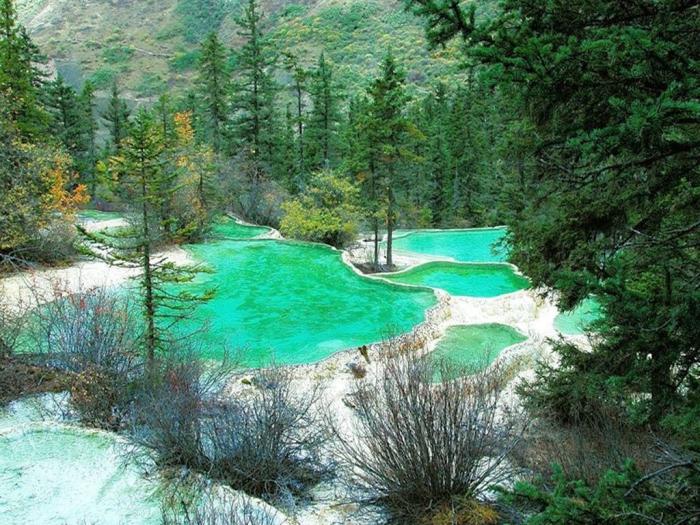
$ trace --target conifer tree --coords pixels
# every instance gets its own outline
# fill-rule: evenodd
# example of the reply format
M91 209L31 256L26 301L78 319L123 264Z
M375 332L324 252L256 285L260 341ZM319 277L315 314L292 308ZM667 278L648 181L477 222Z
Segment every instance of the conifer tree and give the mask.
M237 140L242 153L249 184L247 214L253 217L257 216L262 184L270 173L275 154L275 142L274 105L276 89L272 71L275 62L270 45L260 27L262 19L257 0L248 0L241 17L236 20L239 27L239 34L246 40L237 56L238 79L236 85L235 107L237 115L235 126Z
M83 137L84 145L84 149L81 155L77 161L79 165L79 171L86 182L89 194L94 198L96 194L96 173L95 166L97 159L97 123L95 117L95 87L92 82L86 81L78 97L79 108L81 115L81 130Z
M228 101L231 89L230 82L230 75L227 64L227 52L216 33L211 33L202 45L199 67L198 85L199 97L202 101L204 117L205 137L212 145L215 152L219 153L226 149L226 135L228 127L229 115Z
M54 136L59 139L66 149L74 158L86 149L83 132L83 114L80 107L77 94L73 88L65 83L59 74L55 79L47 85L47 105L52 118L51 127Z
M371 146L377 149L377 155L372 155L373 162L376 162L375 172L378 177L376 183L379 193L383 193L386 203L386 221L387 233L386 264L390 269L393 265L393 234L397 217L396 194L399 181L398 175L399 165L406 159L406 152L403 147L409 127L408 121L403 113L408 100L405 91L405 77L392 54L388 53L383 60L381 74L370 86L369 93L371 100L369 133Z
M111 158L110 165L120 183L127 188L135 207L134 221L129 228L113 233L102 232L90 233L83 228L79 229L88 241L83 250L113 264L141 270L138 280L141 289L144 326L144 347L149 366L153 366L158 350L165 349L169 328L197 303L208 299L211 294L195 295L185 292L173 291L173 286L193 279L199 269L189 266L177 266L155 251L162 239L165 229L160 213L164 202L172 197L175 173L166 169L165 146L160 127L151 113L140 109L129 128L129 135L124 138L119 155Z
M107 109L103 116L107 123L111 138L112 151L117 154L121 148L122 142L127 135L130 112L126 102L120 98L119 88L116 80L112 85L110 98Z
M301 66L297 57L291 54L287 54L287 67L290 71L292 75L292 86L295 103L295 113L294 122L296 130L296 176L291 178L296 179L303 183L302 179L307 170L305 128L305 99L307 87L307 82L308 72Z
M378 154L377 144L373 139L374 128L370 112L370 100L362 95L351 99L349 104L347 124L344 128L343 139L343 171L347 172L359 183L364 213L370 223L373 234L373 251L372 266L376 272L379 268L379 241L382 206L379 186L377 166Z
M314 72L310 84L310 93L313 106L310 114L308 134L311 153L311 170L332 167L335 163L336 146L338 127L340 117L338 109L338 86L334 83L332 67L325 58L325 54L321 53L317 68Z
M38 59L38 50L21 26L17 22L17 15L13 0L0 0L0 92L4 97L5 102L8 106L7 117L16 127L22 136L35 139L42 138L46 131L47 116L39 104L39 94L38 90L41 80L32 60Z

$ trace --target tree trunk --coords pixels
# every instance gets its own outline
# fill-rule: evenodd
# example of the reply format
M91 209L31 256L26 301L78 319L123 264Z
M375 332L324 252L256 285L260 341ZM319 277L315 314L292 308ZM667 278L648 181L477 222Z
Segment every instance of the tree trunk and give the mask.
M379 220L375 217L373 221L374 237L374 247L373 266L375 271L377 271L379 266Z
M390 270L393 266L393 240L394 218L394 199L393 188L389 187L388 194L387 223L387 246L386 259L387 265Z
M143 270L144 303L144 311L146 319L146 340L147 362L149 369L152 369L155 359L156 338L155 319L155 309L153 289L153 283L150 248L150 235L148 219L146 176L144 170L142 169L141 179L142 193L143 247L143 258L142 262Z

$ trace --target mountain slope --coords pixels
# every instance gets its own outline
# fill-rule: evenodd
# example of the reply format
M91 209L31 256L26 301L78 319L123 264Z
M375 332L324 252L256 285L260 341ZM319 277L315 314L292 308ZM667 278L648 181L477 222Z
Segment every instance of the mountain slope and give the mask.
M241 8L240 0L18 0L20 18L41 48L54 62L57 70L74 86L90 77L103 90L117 77L132 98L141 99L153 98L167 88L177 91L186 87L194 72L199 42L212 30L218 31L224 41L234 50L240 43L234 20ZM405 66L409 79L419 86L457 71L459 64L455 48L427 52L421 20L403 11L397 0L303 0L299 3L276 0L261 0L263 11L267 14L266 29L279 49L296 53L304 64L313 65L322 49L336 63L339 80L350 90L364 85L387 49L391 48Z

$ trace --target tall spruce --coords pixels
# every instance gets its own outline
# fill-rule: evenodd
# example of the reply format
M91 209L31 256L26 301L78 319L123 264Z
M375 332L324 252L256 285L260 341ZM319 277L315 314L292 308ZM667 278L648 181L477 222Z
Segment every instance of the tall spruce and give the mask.
M299 182L292 189L296 192L303 190L305 179L305 175L308 169L306 154L307 154L305 132L306 121L305 110L305 101L307 93L307 82L309 74L301 65L298 58L294 54L286 54L286 66L292 76L292 87L294 102L294 125L296 133L296 164L294 169L295 173L292 179Z
M377 153L372 155L377 177L377 190L385 199L385 212L387 234L386 251L386 264L390 269L393 265L393 234L397 219L397 205L396 198L399 182L399 167L406 157L405 145L410 125L404 114L408 99L405 90L405 76L390 51L382 63L380 77L373 81L369 90L370 100L370 143Z
M205 136L217 154L227 149L226 138L229 122L229 100L231 92L230 74L227 63L227 52L216 33L211 33L202 45L198 79L198 95L202 102L204 118Z
M338 87L334 81L332 65L325 59L325 54L321 53L316 70L312 74L310 85L310 93L312 104L312 108L309 119L308 137L311 161L311 170L327 169L336 165L336 157L338 125L340 120Z
M159 350L167 350L172 327L179 320L197 303L208 300L211 294L195 295L175 289L176 284L191 281L198 271L197 267L176 265L155 251L167 233L168 227L161 215L164 203L169 200L175 190L173 182L178 172L166 169L166 150L161 125L152 114L145 110L140 110L136 115L122 144L119 155L110 159L110 168L121 185L127 189L134 207L134 216L131 226L114 232L88 232L83 228L78 228L87 240L85 251L112 264L141 270L137 279L141 290L144 330L144 347L148 364L152 367Z
M0 90L8 107L7 117L16 127L22 136L35 139L43 137L46 132L46 127L48 118L39 102L40 97L39 88L41 84L41 77L33 61L38 58L38 50L22 27L17 23L17 14L13 0L0 0Z
M257 0L248 0L240 17L236 19L239 29L239 35L246 41L237 54L237 67L236 94L234 102L236 112L235 133L243 163L243 169L247 178L247 192L246 215L254 219L265 220L260 214L260 206L263 193L262 187L271 174L276 154L274 107L276 92L276 85L272 76L275 59L269 42L260 27L263 19Z
M107 122L107 126L110 133L111 143L111 152L117 153L121 150L122 143L128 132L128 126L130 111L126 103L120 96L119 88L116 81L112 84L110 97L107 108L102 116Z
M96 110L95 91L95 85L88 80L83 86L78 97L79 110L81 114L81 131L83 135L83 141L84 149L76 160L79 167L79 172L87 186L89 194L94 198L96 194L97 179L96 174L96 164L98 155L97 148L97 133L98 129L95 114Z
M272 69L275 62L270 45L261 28L262 17L257 0L249 0L244 8L242 16L236 19L240 36L246 41L237 54L237 75L235 103L237 112L236 131L239 142L249 156L260 166L268 160L272 139L271 132L273 125L274 81L272 77Z

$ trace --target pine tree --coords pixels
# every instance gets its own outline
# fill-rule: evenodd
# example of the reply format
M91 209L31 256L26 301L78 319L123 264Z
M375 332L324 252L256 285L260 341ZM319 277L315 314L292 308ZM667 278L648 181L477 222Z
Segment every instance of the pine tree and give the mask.
M287 54L287 67L290 71L292 75L292 86L295 103L295 113L294 122L296 129L296 159L295 174L292 178L298 180L300 183L295 191L302 191L305 177L307 170L305 127L305 102L308 72L300 65L297 57L291 54Z
M245 43L237 55L238 80L236 84L235 108L237 112L235 126L236 136L243 155L249 184L247 214L252 217L257 216L262 184L270 173L275 154L275 137L274 106L276 87L272 75L274 60L269 43L261 31L262 15L259 10L257 0L249 0L241 17L236 20L240 29L239 34L245 39Z
M303 174L299 171L298 142L298 136L295 138L295 131L297 120L291 108L288 104L285 116L285 125L280 128L276 141L277 145L277 154L274 165L275 171L275 178L283 183L287 190L292 194L296 194L302 191L304 187L305 181Z
M372 266L375 271L379 270L379 238L382 213L382 200L380 195L377 166L379 154L376 143L373 139L374 128L370 112L370 100L362 95L350 100L347 122L343 134L343 171L350 174L359 184L364 212L371 225L373 234L373 253Z
M95 117L95 86L90 81L86 81L78 97L80 113L81 129L85 149L77 160L79 167L79 171L87 185L89 193L94 199L96 193L96 173L95 166L97 159L97 144L96 140L97 130L97 123Z
M332 67L327 61L324 53L321 53L317 68L314 72L311 80L310 89L311 98L313 106L311 112L309 121L308 138L311 160L311 170L331 167L335 164L336 148L338 125L340 118L338 110L338 88L334 81Z
M113 233L90 233L81 227L82 233L88 241L84 251L116 265L140 269L139 282L142 294L145 331L144 345L149 367L154 364L157 351L164 350L168 340L168 330L196 303L207 300L211 294L195 295L185 292L172 292L172 285L192 280L198 271L195 267L177 266L155 251L167 228L160 215L164 202L170 199L174 191L173 181L177 173L166 169L165 145L159 124L149 112L140 109L129 128L129 135L124 138L119 155L111 159L111 167L121 184L127 188L135 205L136 217L130 228Z
M17 24L17 15L13 0L0 0L0 91L8 108L7 117L16 127L22 136L35 139L42 138L46 132L47 116L39 104L40 95L38 91L41 84L41 79L32 60L38 59L38 50L22 27Z
M110 133L113 153L118 153L121 148L122 142L127 135L130 112L126 102L120 98L118 83L114 82L111 89L111 95L107 109L103 116L106 121Z
M376 163L375 172L378 176L377 184L379 192L384 194L386 201L386 219L387 233L386 264L390 269L393 265L393 233L397 220L396 195L399 180L398 176L399 164L406 158L406 153L402 147L405 143L409 125L404 113L408 101L405 91L405 76L398 66L392 54L388 53L383 60L381 74L370 86L369 93L371 99L370 110L370 144L378 149L378 155L371 155Z
M58 75L55 80L47 84L47 106L52 117L51 128L54 136L59 139L66 149L74 158L86 149L83 131L83 116L77 94L73 88L65 83L62 77Z
M227 63L226 50L216 34L212 32L202 45L198 81L198 96L202 100L205 128L205 137L212 145L215 152L219 153L226 149L226 135L229 123L229 107L228 100L231 92L230 79Z

